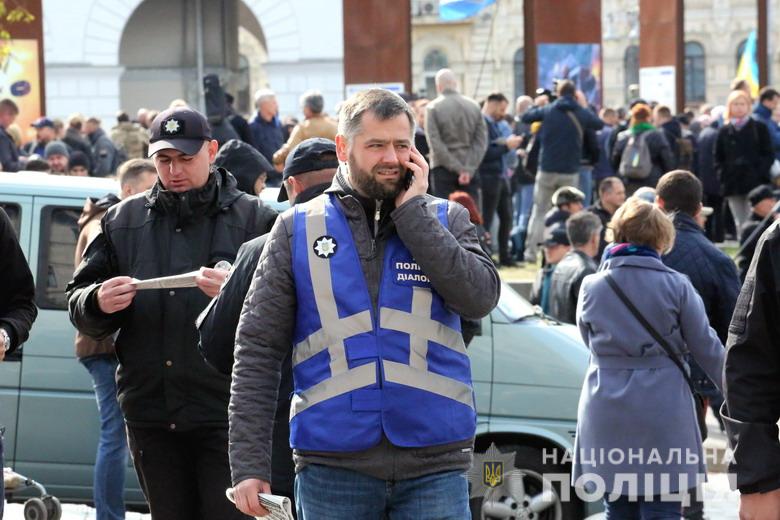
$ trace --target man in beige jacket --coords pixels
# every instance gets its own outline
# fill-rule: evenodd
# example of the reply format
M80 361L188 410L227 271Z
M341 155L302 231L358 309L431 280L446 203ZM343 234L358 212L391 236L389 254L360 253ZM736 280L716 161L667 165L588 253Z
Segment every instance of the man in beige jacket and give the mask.
M305 119L294 127L287 142L273 155L273 162L278 171L282 171L287 155L301 142L307 139L318 137L334 140L337 132L337 123L324 113L324 99L321 93L311 89L302 95L300 101Z

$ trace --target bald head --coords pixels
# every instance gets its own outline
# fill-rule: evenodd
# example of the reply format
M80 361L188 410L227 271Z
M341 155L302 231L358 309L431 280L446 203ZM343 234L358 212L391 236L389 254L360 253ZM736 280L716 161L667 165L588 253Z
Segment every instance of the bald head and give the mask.
M516 100L515 111L515 115L521 115L525 113L533 104L533 100L530 96L524 95L520 95Z
M457 81L455 75L452 70L445 68L439 70L436 74L435 78L435 82L437 93L441 93L446 90L457 90Z

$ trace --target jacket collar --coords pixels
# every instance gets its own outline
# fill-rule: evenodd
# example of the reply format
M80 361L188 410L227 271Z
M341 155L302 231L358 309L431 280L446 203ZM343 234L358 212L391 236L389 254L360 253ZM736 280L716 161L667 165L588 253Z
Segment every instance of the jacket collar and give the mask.
M763 118L771 118L771 112L769 109L759 102L757 102L753 110L753 113Z
M678 212L674 214L673 220L674 226L678 231L682 231L698 233L703 235L704 231L698 224L694 219L694 218L687 214L682 212Z
M178 216L179 222L183 223L202 215L210 215L230 207L243 193L236 188L237 182L231 174L222 168L213 168L209 175L209 179L203 187L194 189L181 193L173 192L165 189L159 179L151 189L145 193L147 207L164 214Z
M647 256L622 256L608 259L601 264L598 271L602 271L625 267L642 268L665 272L674 273L677 272L668 267L658 258Z

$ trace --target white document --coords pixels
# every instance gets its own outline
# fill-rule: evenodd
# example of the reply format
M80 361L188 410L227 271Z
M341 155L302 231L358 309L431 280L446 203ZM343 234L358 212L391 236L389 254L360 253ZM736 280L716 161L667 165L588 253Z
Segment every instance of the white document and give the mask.
M254 518L260 520L294 520L291 509L291 502L289 498L283 496L259 493L258 496L260 503L269 513L268 515ZM231 502L235 502L233 494L233 488L226 489L226 496Z
M178 288L197 287L196 278L200 271L191 271L193 272L183 274L144 280L135 280L133 283L138 290L151 289L167 289Z

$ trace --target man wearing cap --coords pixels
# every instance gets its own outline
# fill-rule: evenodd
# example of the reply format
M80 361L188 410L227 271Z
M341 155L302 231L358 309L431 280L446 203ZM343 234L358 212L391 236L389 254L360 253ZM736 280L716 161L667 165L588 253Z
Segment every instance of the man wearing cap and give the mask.
M283 360L291 355L293 386L290 411L290 439L296 467L295 494L299 519L470 519L466 472L471 464L476 418L468 359L460 330L460 316L476 320L487 314L498 301L500 283L495 266L482 249L466 208L428 195L428 165L413 145L415 115L399 95L379 88L359 92L342 105L335 151L341 164L330 188L322 195L284 212L269 235L243 308L237 331L230 406L230 459L237 506L247 514L263 515L256 493L272 490L272 427ZM294 187L303 177L288 176L287 185Z
M45 152L45 148L48 143L56 139L56 132L54 123L49 117L40 117L33 122L31 126L36 129L36 140L26 144L23 148L24 152L28 155L36 154L43 157Z
M557 189L553 194L551 199L554 207L546 213L544 223L546 228L560 224L565 225L566 220L572 215L583 210L584 206L583 202L585 197L583 192L576 188L568 186Z
M49 165L49 173L53 174L62 175L68 174L68 162L70 154L66 145L61 141L51 141L46 146L44 150L44 158Z
M545 314L549 314L550 310L550 292L552 280L552 276L556 266L570 250L570 243L567 235L565 222L559 222L545 229L542 245L545 261L545 265L537 272L537 276L532 286L530 302L540 306Z
M736 259L740 280L744 280L753 257L758 240L765 230L778 218L778 214L774 213L774 218L766 218L772 213L777 202L777 198L771 185L761 185L750 191L748 195L748 199L751 206L751 214L748 221L744 223L739 233L740 247L741 252Z
M67 289L71 319L81 333L99 340L118 333L115 343L119 366L117 374L118 399L127 425L129 445L137 473L154 519L222 519L243 518L227 500L223 492L230 484L227 450L227 412L230 378L209 367L198 353L195 320L226 279L227 271L212 267L219 261L234 261L237 250L246 241L268 232L276 214L256 199L237 190L235 179L225 170L212 167L218 144L212 137L206 117L192 109L179 107L161 112L152 122L149 152L159 177L152 189L126 199L108 210L101 223L102 231L86 249L83 260ZM135 281L199 271L193 286L137 291Z
M235 333L243 304L268 235L263 235L242 245L228 279L217 297L209 305L198 320L201 353L210 364L224 374L231 375L234 359L233 353ZM292 205L307 202L323 193L330 186L338 164L334 142L323 138L313 138L301 142L287 157L283 174L284 181L278 196L278 202L289 201ZM289 446L289 427L288 420L292 382L291 355L283 360L276 415L274 422L272 462L272 480L275 493L293 498L294 468L291 450ZM237 467L243 462L239 460L232 464Z

